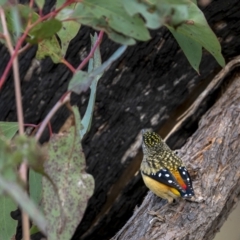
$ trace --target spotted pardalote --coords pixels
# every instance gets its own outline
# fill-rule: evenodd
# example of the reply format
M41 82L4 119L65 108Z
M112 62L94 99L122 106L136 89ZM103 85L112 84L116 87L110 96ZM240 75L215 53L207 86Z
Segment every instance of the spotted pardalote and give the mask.
M179 197L186 198L190 198L194 196L194 193L190 176L182 161L166 144L159 135L149 130L142 130L142 134L143 140L142 144L143 154L143 159L141 165L141 171L143 179L147 187L154 193L158 196L169 201L170 204L173 200Z

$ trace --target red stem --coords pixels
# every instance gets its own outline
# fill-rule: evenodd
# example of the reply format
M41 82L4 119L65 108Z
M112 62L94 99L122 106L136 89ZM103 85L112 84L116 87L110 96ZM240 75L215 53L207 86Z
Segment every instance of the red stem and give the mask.
M82 62L78 67L76 70L78 71L82 69L88 62L93 55L96 49L100 44L102 40L104 32L105 31L101 30L98 36L97 40L94 45L89 54Z
M26 37L28 33L28 31L25 31L21 38L18 41L14 50L14 52L11 57L8 63L0 80L0 89L1 89L4 83L12 65L15 58L18 55L18 51Z
M50 139L51 138L53 133L52 131L52 127L50 121L48 123L49 135Z
M61 62L67 66L72 72L73 73L77 72L76 71L76 70L69 62L64 59L62 59Z
M69 5L73 3L75 1L66 1L63 5L54 11L42 17L41 17L35 22L26 28L25 32L23 34L19 39L14 50L14 52L11 57L8 63L0 80L0 90L5 82L8 74L12 66L14 60L18 54L19 50L27 36L30 30L39 23L49 18L54 17L64 8Z

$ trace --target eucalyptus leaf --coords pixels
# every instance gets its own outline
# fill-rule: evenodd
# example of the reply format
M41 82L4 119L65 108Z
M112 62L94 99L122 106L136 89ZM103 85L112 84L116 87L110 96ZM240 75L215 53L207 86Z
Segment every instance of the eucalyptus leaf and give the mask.
M34 170L42 174L44 173L43 169L43 165L45 160L45 152L43 148L39 144L36 139L31 137L27 137L26 135L20 135L14 138L14 147L12 152L10 153L14 156L17 156L21 158L22 162L27 160L29 167L30 167Z
M94 78L90 87L91 91L88 104L87 109L81 122L83 127L80 131L81 139L82 139L84 135L88 132L91 126L92 119L95 103L96 94L98 81L101 78L102 74L100 74ZM94 53L93 59L92 57L89 62L88 72L90 72L97 68L101 65L101 56L99 47L97 47ZM92 48L97 40L97 36L96 32L93 38L91 35L91 40L92 46Z
M0 137L0 175L2 175L5 179L13 181L17 181L18 179L17 168L18 164L20 164L22 160L21 153L17 152L12 149L12 145L10 141L3 137Z
M64 212L64 214L61 214L61 209L52 185L46 178L43 178L43 208L48 221L48 238L53 240L58 239L71 239L72 236L75 230L82 218L86 208L88 200L93 193L94 185L94 181L93 177L85 172L86 165L84 156L81 145L81 141L79 133L81 126L81 120L77 107L72 107L75 117L75 126L71 127L68 132L60 134L53 135L49 143L48 154L48 159L45 164L45 170L57 187Z
M64 21L63 23L62 21L62 26L59 32L58 31L58 35L61 41L61 56L64 57L68 48L70 41L75 37L78 32L80 28L80 24L78 22L70 21Z
M0 175L0 189L4 190L4 192L14 200L21 208L24 211L28 214L33 221L44 234L46 234L46 228L47 226L45 218L35 205L29 198L24 189L21 188L17 183L10 181L7 180Z
M49 20L42 22L36 25L29 33L29 34L31 37L31 38L27 40L31 43L39 43L37 42L44 40L42 39L47 39L54 36L62 27L62 22L56 19L49 19Z
M0 0L0 6L2 6L6 4L7 0Z
M162 20L157 8L155 8L157 7L148 3L150 2L144 1L133 0L131 1L127 0L123 0L123 6L130 16L134 16L134 15L139 13L143 16L146 21L146 23L145 23L148 28L155 29L159 28L162 24Z
M3 239L12 239L16 231L17 223L17 221L13 219L10 215L11 211L13 211L17 209L17 204L9 197L5 195L0 195L0 214L1 212L0 219L0 238ZM1 189L1 185L0 187Z
M202 46L197 42L176 31L172 30L172 28L169 28L169 29L177 41L184 53L192 67L199 73L199 66L201 61L202 55Z
M76 20L83 24L91 26L96 29L99 30L103 29L109 36L111 39L118 40L117 42L124 44L131 44L135 43L135 39L145 41L150 39L150 35L146 27L144 22L140 16L136 15L132 17L127 13L123 5L121 0L100 0L102 1L94 0L84 0L76 6L73 16ZM120 36L121 34L125 38L115 38L116 35Z
M27 5L18 4L13 7L17 10L14 10L15 14L17 13L18 16L16 17L17 16L13 14L13 8L12 6L8 6L5 10L6 19L7 23L8 29L12 35L16 35L19 30L22 34L24 32L27 25L29 21L32 23L36 22L39 18L39 15L32 9ZM16 21L19 21L19 23L16 23ZM19 28L20 26L20 30Z
M113 62L121 56L125 50L126 50L127 46L121 46L110 58L99 67L94 70L90 73L87 73L82 71L78 71L69 82L68 90L72 91L78 94L87 90L91 85L94 78L101 74L109 68Z
M5 138L9 140L17 133L18 129L18 123L16 122L0 122L0 135L4 136Z
M15 6L13 6L10 10L10 11L13 21L12 23L14 28L14 32L15 42L16 42L22 31L22 25L21 23L19 9Z
M24 135L20 137L18 134L11 142L3 137L0 138L0 193L4 196L1 196L3 202L6 198L10 197L28 214L40 229L46 233L46 223L43 217L37 208L27 195L17 172L17 167L24 161L28 160L28 165L38 170L43 168L43 160L45 156L37 142L34 138L31 138ZM7 214L10 214L4 211L0 217L8 218ZM11 136L14 135L12 131ZM8 204L11 204L10 200ZM9 210L9 208L6 209Z
M180 24L185 20L187 19L188 15L187 1L185 0L172 1L164 0L155 0L150 1L138 0L133 0L129 1L127 0L123 0L123 5L128 13L132 16L139 14L145 19L146 23L145 23L147 27L152 29L156 29L163 25L164 23L168 22L169 25L174 26Z
M172 27L168 25L167 26L175 36L178 36L178 41L181 41L180 47L181 45L185 45L184 41L188 38L191 39L188 41L194 42L203 47L211 53L215 58L220 65L223 66L225 65L225 61L221 53L221 47L219 42L216 36L211 29L208 24L202 12L193 2L189 2L188 11L189 9L189 18L185 23L180 25L176 28ZM196 65L197 60L195 63L191 61L192 66ZM189 53L188 55L188 60L190 60ZM195 43L195 50L197 45ZM185 51L186 53L186 48Z
M30 235L32 235L38 232L39 232L39 230L37 226L36 225L32 225L30 229Z
M36 3L39 8L39 9L43 9L44 3L45 5L45 0L35 0Z
M43 59L48 56L51 57L52 61L55 63L60 63L62 58L62 51L58 41L56 37L57 36L52 36L51 38L45 39L38 44L38 49L37 53L36 58L40 60Z
M42 176L41 174L36 172L31 169L30 168L29 175L29 190L31 199L35 202L36 205L39 205L42 197Z

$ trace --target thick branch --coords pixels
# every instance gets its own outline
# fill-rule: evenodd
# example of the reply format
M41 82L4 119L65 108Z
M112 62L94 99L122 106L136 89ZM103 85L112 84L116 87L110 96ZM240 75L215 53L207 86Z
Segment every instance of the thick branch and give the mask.
M117 235L112 239L133 239L165 239L169 240L174 239L191 239L202 240L213 239L214 235L221 226L235 204L240 197L240 169L239 152L240 148L239 144L240 138L240 80L238 75L232 75L232 82L224 94L216 103L205 115L200 122L198 130L181 150L179 154L189 168L196 172L196 175L193 184L197 198L203 198L203 203L188 202L183 200L173 206L169 205L163 207L164 201L149 192L141 207L135 211L134 215Z

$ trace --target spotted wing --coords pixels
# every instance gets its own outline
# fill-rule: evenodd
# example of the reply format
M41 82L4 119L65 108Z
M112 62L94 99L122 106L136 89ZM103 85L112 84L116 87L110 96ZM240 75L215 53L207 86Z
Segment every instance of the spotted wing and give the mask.
M178 170L183 181L184 181L185 185L185 192L182 196L182 193L180 192L182 197L186 198L194 196L194 190L193 190L191 178L186 168L182 166L183 167L179 167Z
M149 174L143 173L144 174L159 182L168 186L176 189L180 192L181 196L185 194L186 192L184 188L182 188L176 179L170 171L166 168L163 168L158 171L159 172Z

